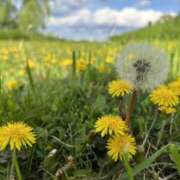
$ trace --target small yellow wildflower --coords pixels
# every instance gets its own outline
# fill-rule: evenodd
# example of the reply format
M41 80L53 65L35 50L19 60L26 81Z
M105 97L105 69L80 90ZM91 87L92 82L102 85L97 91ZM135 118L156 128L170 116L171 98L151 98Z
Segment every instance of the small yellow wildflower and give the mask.
M33 61L32 59L28 59L27 61L27 65L28 65L30 69L34 69L36 66L36 65Z
M168 50L170 51L174 51L174 50L176 47L176 43L174 42L170 43L168 43Z
M177 80L172 82L168 84L168 87L178 96L180 96L180 78L178 79Z
M4 55L3 54L1 58L3 59L1 60L7 61L9 57L10 56Z
M107 57L106 61L105 59L106 63L113 64L114 62L114 58L112 56L108 56L110 57Z
M165 86L160 86L160 87L156 89L151 93L150 98L152 102L156 105L164 107L172 107L176 106L179 102L179 98L178 97L172 90Z
M18 73L19 76L21 77L25 76L26 72L24 69L20 69Z
M26 124L22 122L16 122L12 123L8 123L8 124L1 127L0 130L0 150L4 150L9 144L11 150L21 150L22 146L26 147L29 146L31 147L36 141L35 135L32 131L32 128Z
M106 115L98 119L95 125L95 129L97 133L101 133L101 136L104 137L106 135L123 135L127 132L128 128L127 126L120 116Z
M8 90L10 90L17 89L19 86L19 82L16 80L9 80L8 83L7 81L5 85Z
M127 82L123 80L115 80L111 82L110 82L108 86L108 91L111 96L112 94L112 97L115 97L124 96L124 95L132 93L133 89L133 86Z
M135 156L136 150L136 146L134 137L133 137L130 135L124 134L126 135L120 136L115 136L109 139L107 144L108 154L114 161L121 160L123 160L125 155L127 155L130 160L134 154Z
M61 67L66 68L70 66L71 64L72 66L72 60L70 59L66 59L61 61L60 60L60 64L59 62L60 66L63 66Z
M87 69L88 65L88 63L86 61L82 60L78 60L76 66L77 66L77 70L81 71L85 71Z
M100 73L104 73L108 72L108 74L111 70L108 66L104 64L100 64L97 68L97 69Z

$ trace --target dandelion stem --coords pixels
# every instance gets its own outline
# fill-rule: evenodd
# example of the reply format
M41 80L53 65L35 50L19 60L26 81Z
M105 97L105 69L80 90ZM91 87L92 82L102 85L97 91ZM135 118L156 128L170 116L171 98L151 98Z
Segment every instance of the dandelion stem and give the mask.
M76 75L76 52L77 51L73 50L72 55L72 73L73 79Z
M12 160L13 166L14 166L16 171L17 177L18 180L22 180L22 178L19 166L17 159L16 153L15 150L12 152Z
M129 107L129 109L126 117L126 121L129 127L131 128L131 117L134 110L137 98L137 91L135 90L132 95L131 100Z
M133 176L132 169L130 166L129 161L129 157L128 159L127 153L124 158L124 165L127 172L127 174L129 178L129 180L134 180Z
M14 174L14 164L12 163L11 162L10 173L8 176L8 180L10 180L15 179Z
M122 110L123 106L123 100L121 96L119 99L119 115L123 117L122 118L124 121L126 119L124 113L123 108Z
M173 125L174 119L174 115L172 113L171 118L169 131L170 137L172 135Z
M28 61L26 58L26 69L29 81L31 89L32 89L34 93L35 89L34 81L31 68L30 69Z

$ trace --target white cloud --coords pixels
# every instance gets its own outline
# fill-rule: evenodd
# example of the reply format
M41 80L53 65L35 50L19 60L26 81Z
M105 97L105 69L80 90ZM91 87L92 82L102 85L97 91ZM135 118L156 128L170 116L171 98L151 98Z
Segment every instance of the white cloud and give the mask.
M62 13L66 14L76 9L78 9L85 5L85 3L89 0L50 0L50 6L52 10L53 13L58 13L56 14Z
M98 9L94 11L86 8L80 8L79 10L73 11L70 13L57 16L51 16L48 21L47 27L50 29L54 29L53 32L61 37L75 39L105 39L113 34L117 34L134 29L146 26L150 20L153 23L159 20L162 15L163 17L164 12L159 11L151 9L140 9L127 7L120 10L113 9L106 7L104 8ZM168 13L174 15L176 13Z
M142 7L149 6L151 4L151 0L140 0L137 2L137 6Z
M75 26L111 26L115 25L119 27L128 27L137 28L145 26L149 21L154 22L156 22L163 14L163 12L149 9L150 10L141 10L134 8L125 8L121 10L116 10L108 8L102 8L104 9L95 10L97 11L93 12L88 9L82 9L71 14L63 17L50 17L49 21L48 22L49 25L70 26L70 27Z
M91 20L92 15L90 11L86 9L83 9L79 11L74 14L68 15L69 16L59 17L50 17L48 24L50 25L54 25L67 26L65 27L69 26L72 26L86 24L90 22Z

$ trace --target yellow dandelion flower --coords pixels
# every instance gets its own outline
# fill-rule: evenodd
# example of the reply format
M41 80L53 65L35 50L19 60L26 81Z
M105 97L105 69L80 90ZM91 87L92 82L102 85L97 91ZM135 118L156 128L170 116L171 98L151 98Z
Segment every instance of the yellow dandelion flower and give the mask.
M20 69L18 73L19 76L21 77L25 76L26 72L24 69Z
M98 65L97 69L100 73L104 73L109 72L107 73L111 72L111 70L108 66L104 64L99 64L101 65Z
M114 57L110 56L108 57L107 57L106 61L105 59L106 63L113 64L114 62Z
M180 96L180 78L178 79L177 80L172 82L168 84L168 87L178 96Z
M72 60L70 59L66 59L61 61L60 62L60 66L62 66L64 68L68 67L72 65Z
M87 62L83 60L79 60L79 62L78 60L76 66L77 64L77 70L81 71L85 71L87 69L88 65L88 63Z
M36 65L33 61L32 59L28 59L27 61L27 65L28 65L30 69L34 69L36 66Z
M106 135L123 135L127 132L128 128L125 122L125 120L124 122L120 116L106 115L98 119L95 125L95 129L97 133L101 133L101 136L104 137Z
M19 82L16 80L9 80L8 83L7 81L5 85L8 90L10 90L17 89L19 85Z
M162 106L158 108L160 109L159 110L167 114L172 114L176 112L176 108L172 107L168 107Z
M22 122L16 122L12 123L8 123L8 124L1 127L0 130L0 150L4 150L9 144L11 150L16 150L14 149L21 150L22 146L26 147L29 146L31 147L36 141L35 135L32 131L32 128L24 123Z
M153 103L161 107L161 106L164 107L171 107L175 106L179 103L179 99L178 97L172 90L165 86L160 86L160 87L156 89L150 94L150 98Z
M120 160L124 160L123 159L126 154L130 160L134 154L135 156L136 150L136 146L134 137L133 137L130 135L124 135L122 136L115 136L109 139L107 144L108 154L114 161Z
M123 80L115 80L111 82L110 82L108 86L108 91L111 96L112 94L112 97L115 97L124 96L124 95L132 93L133 89L133 86L127 82Z
M9 57L6 55L2 55L1 59L2 57L2 60L7 61Z

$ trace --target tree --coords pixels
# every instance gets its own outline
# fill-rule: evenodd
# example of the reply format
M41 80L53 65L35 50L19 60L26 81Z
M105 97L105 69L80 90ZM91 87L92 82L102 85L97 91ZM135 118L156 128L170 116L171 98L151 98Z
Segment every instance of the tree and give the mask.
M0 26L1 28L6 27L17 27L16 17L17 15L17 9L13 3L12 0L1 0L0 3Z
M16 6L16 4L14 0L0 0L0 27L3 28L20 28L21 30L25 30L25 31L30 29L34 31L36 31L40 28L42 28L45 26L45 22L46 18L50 13L49 2L49 0L21 0L21 5L18 9Z
M18 20L19 18L19 25L20 29L24 30L28 30L31 29L32 31L36 31L37 29L42 28L45 26L45 22L46 18L49 14L50 12L48 0L23 0L22 5L20 10Z

